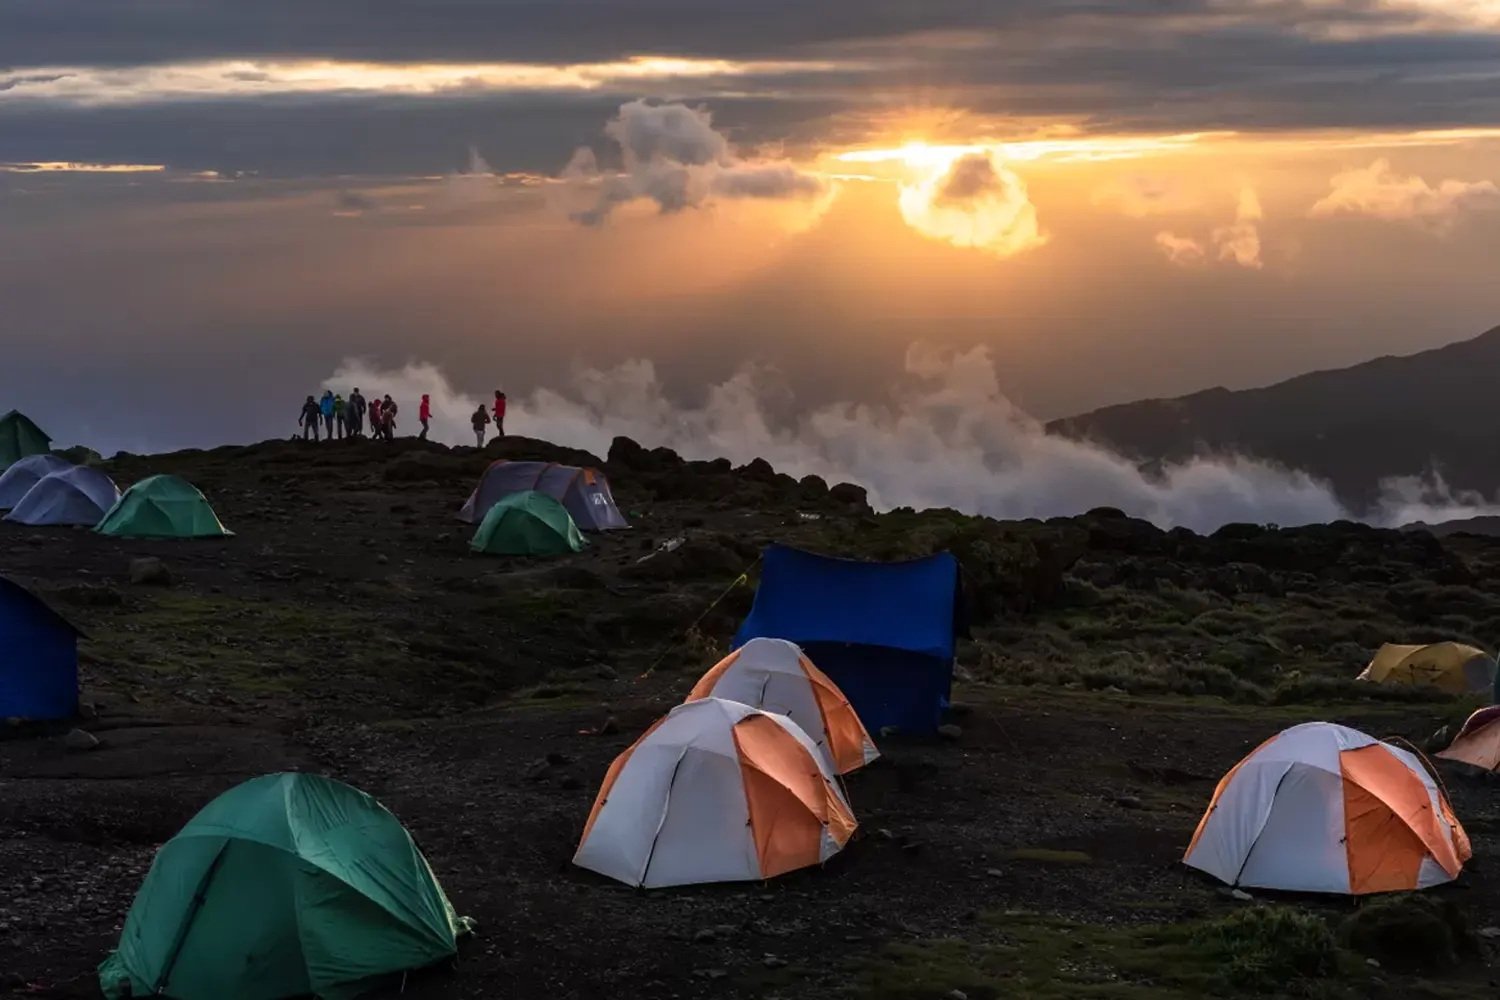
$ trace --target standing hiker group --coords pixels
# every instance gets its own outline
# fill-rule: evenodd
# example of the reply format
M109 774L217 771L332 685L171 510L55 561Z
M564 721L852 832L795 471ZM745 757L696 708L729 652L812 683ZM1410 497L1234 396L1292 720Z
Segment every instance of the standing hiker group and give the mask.
M367 400L356 386L347 398L326 389L321 397L307 396L300 413L298 422L303 440L340 440L366 437L366 428L371 439L394 441L399 406L388 394ZM476 436L476 446L483 448L490 424L495 427L497 437L504 437L504 420L506 409L506 394L495 390L492 414L482 403L472 416L472 426ZM422 429L417 436L424 441L428 438L432 416L430 396L423 394L418 409L418 420Z

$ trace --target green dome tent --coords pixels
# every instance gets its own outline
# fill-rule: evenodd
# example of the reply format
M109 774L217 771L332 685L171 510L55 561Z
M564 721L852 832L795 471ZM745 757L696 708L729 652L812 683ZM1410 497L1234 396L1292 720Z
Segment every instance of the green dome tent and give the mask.
M545 494L533 491L513 494L498 501L489 509L469 545L473 551L498 555L559 555L582 551L587 543L576 523L561 502Z
M118 537L166 539L233 536L233 532L225 528L203 494L188 482L174 475L156 475L138 482L125 491L94 530L102 534Z
M273 1000L310 995L333 1000L357 996L388 975L426 966L456 954L456 938L471 928L469 920L457 916L413 840L395 816L369 795L327 777L283 772L252 779L218 796L159 850L127 916L118 947L99 967L100 986L107 998L160 995L178 1000Z
M12 464L27 456L49 453L52 439L28 418L14 409L0 417L0 471L4 471Z

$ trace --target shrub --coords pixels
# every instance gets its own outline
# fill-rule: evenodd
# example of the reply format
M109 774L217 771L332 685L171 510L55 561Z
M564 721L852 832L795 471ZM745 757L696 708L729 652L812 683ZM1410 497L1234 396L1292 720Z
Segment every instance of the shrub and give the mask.
M1200 926L1193 932L1191 944L1219 963L1219 975L1230 988L1252 992L1272 992L1285 990L1290 981L1318 979L1336 974L1339 967L1339 947L1333 933L1321 917L1287 906L1256 906Z
M1341 923L1338 937L1344 946L1395 971L1432 973L1452 968L1463 958L1478 954L1477 940L1462 912L1450 901L1413 893L1373 899Z

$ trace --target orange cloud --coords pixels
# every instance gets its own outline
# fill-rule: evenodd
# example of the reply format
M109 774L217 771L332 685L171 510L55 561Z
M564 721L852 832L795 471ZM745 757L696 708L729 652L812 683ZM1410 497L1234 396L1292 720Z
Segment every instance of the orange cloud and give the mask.
M959 247L974 248L1007 258L1044 245L1050 238L1040 230L1034 205L1030 202L1026 184L1019 176L997 163L987 151L965 153L934 169L921 181L900 186L899 205L903 218L914 230L929 238L945 241Z
M1309 209L1308 216L1312 218L1326 218L1342 215L1363 215L1387 221L1419 221L1441 228L1449 227L1464 211L1500 208L1500 189L1491 181L1442 180L1435 188L1417 175L1397 175L1386 158L1378 158L1368 167L1344 171L1331 178L1332 191Z
M1158 249L1164 253L1168 260L1175 264L1186 266L1198 265L1206 260L1206 250L1198 240L1165 231L1156 233L1155 242Z
M1257 223L1264 216L1256 193L1251 188L1244 188L1240 193L1235 222L1216 228L1212 234L1212 241L1217 248L1219 260L1231 260L1243 267L1254 269L1262 269L1261 246Z

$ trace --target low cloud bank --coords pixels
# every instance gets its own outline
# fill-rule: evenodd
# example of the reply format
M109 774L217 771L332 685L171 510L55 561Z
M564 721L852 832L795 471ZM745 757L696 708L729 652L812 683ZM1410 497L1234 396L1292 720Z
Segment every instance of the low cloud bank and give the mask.
M693 460L726 457L740 465L759 456L794 477L812 474L865 486L876 509L948 507L1004 519L1078 514L1097 506L1113 506L1164 527L1182 526L1207 532L1232 521L1297 525L1351 517L1327 485L1301 472L1246 458L1200 458L1146 475L1129 460L1103 448L1052 436L1001 394L991 357L984 347L957 354L915 344L906 355L906 376L887 405L837 403L778 421L770 405L787 401L787 389L773 370L748 368L711 387L702 406L684 408L669 400L651 362L637 359L611 369L580 369L566 390L540 389L527 396L511 395L506 431L585 449L603 456L617 434L649 446L666 446ZM403 433L413 432L419 395L432 397L433 439L452 444L473 442L469 416L487 399L458 392L438 368L422 362L387 371L350 358L324 384L343 392L357 385L369 396L388 393L402 403ZM1443 484L1394 479L1373 520L1384 525L1441 520L1496 511L1478 496L1455 497Z

